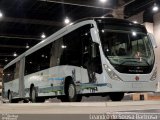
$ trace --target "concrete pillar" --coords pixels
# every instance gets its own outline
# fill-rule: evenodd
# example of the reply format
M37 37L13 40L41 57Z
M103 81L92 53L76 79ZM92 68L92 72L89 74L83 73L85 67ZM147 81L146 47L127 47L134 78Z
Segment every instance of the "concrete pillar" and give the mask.
M121 8L114 9L112 13L112 14L115 18L124 19L124 8L123 7L119 7Z
M143 23L146 28L148 32L154 34L154 33L153 26L154 28L153 23L147 22L146 22L144 23Z
M143 22L143 15L144 11L141 12L128 18L129 21L136 21L140 24L144 23Z
M158 89L160 92L160 52L159 54L160 50L160 12L159 12L155 14L154 17L154 25L153 23L154 29L153 27L154 34L157 44L158 48L157 46L156 53L157 63L158 75L157 73L158 77L157 75L159 82L159 89Z

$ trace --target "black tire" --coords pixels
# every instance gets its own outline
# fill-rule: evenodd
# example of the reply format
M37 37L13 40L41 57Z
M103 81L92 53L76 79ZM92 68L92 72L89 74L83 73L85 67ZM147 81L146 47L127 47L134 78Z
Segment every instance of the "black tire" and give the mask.
M121 101L123 99L124 95L124 93L122 92L116 92L114 93L110 93L109 96L112 101Z
M76 87L73 81L71 81L66 85L66 89L65 94L67 95L60 97L62 98L60 98L62 102L80 102L82 100L82 96L77 94L76 89Z
M42 97L38 97L38 95L37 91L35 87L32 87L30 93L30 99L32 103L43 103L45 100L46 99Z

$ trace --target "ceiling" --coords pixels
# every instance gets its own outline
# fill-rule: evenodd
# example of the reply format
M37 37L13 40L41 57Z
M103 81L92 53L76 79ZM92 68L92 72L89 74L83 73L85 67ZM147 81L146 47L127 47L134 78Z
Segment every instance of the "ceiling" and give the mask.
M108 0L104 5L97 0L83 0L0 0L0 10L3 14L3 16L0 20L0 67L2 67L10 61L14 59L13 53L15 52L19 55L27 50L26 45L27 43L31 47L41 41L41 34L44 33L48 36L52 34L59 29L66 25L64 23L64 18L67 16L73 21L87 17L100 17L104 15L106 16L112 12L115 9L122 7L124 7L124 13L126 18L145 10L144 15L144 21L153 22L153 15L148 13L153 5L155 0Z

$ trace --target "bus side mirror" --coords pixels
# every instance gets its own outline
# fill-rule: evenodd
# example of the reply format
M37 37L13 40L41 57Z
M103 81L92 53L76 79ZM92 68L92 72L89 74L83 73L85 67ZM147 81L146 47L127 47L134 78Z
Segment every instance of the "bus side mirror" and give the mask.
M98 43L94 43L94 41L91 46L92 50L92 58L96 58L98 53L97 54L98 46L99 46Z
M97 30L95 28L91 28L90 31L92 39L93 42L100 43L98 42L99 40L99 36L98 38Z
M157 44L155 39L153 35L154 34L148 33L148 35L151 41L154 48L157 48Z

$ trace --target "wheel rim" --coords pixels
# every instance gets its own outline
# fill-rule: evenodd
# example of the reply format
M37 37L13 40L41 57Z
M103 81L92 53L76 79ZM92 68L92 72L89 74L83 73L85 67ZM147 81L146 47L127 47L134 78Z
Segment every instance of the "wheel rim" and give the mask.
M12 100L12 96L10 92L9 94L9 100L10 104Z
M75 88L73 84L70 84L69 87L69 92L68 90L69 96L70 98L74 98L75 94Z
M31 93L32 97L33 98L31 98L33 103L34 101L35 103L36 96L36 92L34 88L32 91L32 95Z

